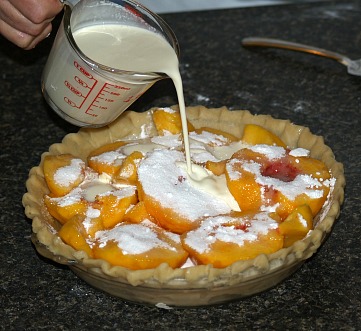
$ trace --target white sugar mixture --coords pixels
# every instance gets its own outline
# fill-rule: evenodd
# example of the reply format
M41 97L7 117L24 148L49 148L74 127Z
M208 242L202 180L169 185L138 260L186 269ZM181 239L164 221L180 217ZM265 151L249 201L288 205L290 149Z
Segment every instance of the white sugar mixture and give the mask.
M68 186L77 180L81 177L85 168L85 163L80 159L71 159L71 164L67 166L61 167L55 172L54 177L55 182L59 185L64 187Z
M227 225L227 223L233 223L235 218L224 216L211 217L204 221L202 223L200 227L187 233L185 240L186 244L198 252L203 253L209 251L212 245L217 241L228 243L232 243L241 246L243 245L245 241L256 241L259 235L265 235L272 229L278 229L278 223L269 216L268 213L259 213L254 216L246 230L241 229L231 225Z
M99 243L100 248L104 247L109 240L115 242L122 251L123 254L131 254L133 255L142 254L156 247L166 249L173 250L173 248L165 242L159 239L157 233L153 230L154 226L146 222L145 223L135 224L120 224L112 229L107 231L98 231L95 238Z
M177 162L185 162L183 153L178 151L166 150L158 151L156 150L141 163L138 169L138 175L144 191L158 201L161 201L165 206L169 206L178 213L192 220L196 220L204 216L223 214L232 211L226 203L221 200L216 199L210 194L204 191L195 189L190 183L187 177L187 172L176 166Z

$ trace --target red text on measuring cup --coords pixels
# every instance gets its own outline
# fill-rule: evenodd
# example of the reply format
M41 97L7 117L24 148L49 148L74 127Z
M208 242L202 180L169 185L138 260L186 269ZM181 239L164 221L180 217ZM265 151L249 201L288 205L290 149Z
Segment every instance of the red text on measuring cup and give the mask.
M69 93L64 97L64 101L73 108L77 108L84 111L85 114L96 117L114 108L117 103L118 107L122 103L128 103L135 100L140 95L138 90L134 94L131 87L124 84L120 85L111 83L106 81L101 78L98 79L84 68L76 61L74 61L75 74L69 80L65 80L64 83Z

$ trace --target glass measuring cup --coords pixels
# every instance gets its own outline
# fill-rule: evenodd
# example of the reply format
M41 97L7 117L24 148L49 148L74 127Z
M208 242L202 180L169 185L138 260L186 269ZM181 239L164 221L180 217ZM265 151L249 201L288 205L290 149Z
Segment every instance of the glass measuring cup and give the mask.
M78 126L100 127L112 122L148 89L157 81L169 77L161 72L139 72L123 70L119 67L114 68L95 61L82 52L74 38L76 31L85 27L91 27L99 25L116 24L140 28L160 35L173 49L177 57L179 53L179 48L177 40L172 30L161 18L141 5L130 0L77 0L65 3L63 20L57 34L42 75L41 87L44 97L47 102L56 113L69 122ZM104 53L111 51L103 48Z

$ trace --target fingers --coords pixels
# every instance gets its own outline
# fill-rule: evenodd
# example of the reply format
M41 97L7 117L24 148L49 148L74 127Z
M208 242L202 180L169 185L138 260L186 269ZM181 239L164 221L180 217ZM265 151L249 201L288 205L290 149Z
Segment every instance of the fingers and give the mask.
M34 23L41 23L47 21L55 16L61 11L63 7L62 3L58 0L7 0L25 17L29 20Z
M51 22L57 13L58 14L62 9L62 5L59 0L0 0L0 34L15 44L24 49L32 49L51 32L52 28Z
M34 36L23 32L16 29L8 25L2 21L0 21L0 30L2 35L7 39L16 45L25 50L29 50L34 48L37 44L48 36L52 29L51 23L48 23L48 25L43 27L42 31L38 35Z

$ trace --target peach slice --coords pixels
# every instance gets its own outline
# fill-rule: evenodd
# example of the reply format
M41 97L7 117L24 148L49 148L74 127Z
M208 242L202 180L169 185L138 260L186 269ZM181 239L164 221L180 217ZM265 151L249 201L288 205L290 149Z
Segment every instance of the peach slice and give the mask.
M239 141L239 138L238 138L232 134L228 133L218 129L206 127L202 127L194 130L196 134L201 134L204 132L208 132L213 134L213 135L225 137L226 139L225 144L228 144L234 142Z
M55 198L48 195L44 196L44 201L45 205L51 216L58 220L62 224L64 224L75 215L84 215L87 207L87 201L77 194L73 194L73 196L71 192L63 197Z
M178 134L182 133L182 126L180 114L178 111L173 110L170 108L162 109L164 108L159 108L153 112L153 120L157 129L158 135L164 135L167 133L174 134ZM187 120L188 131L194 131L194 126Z
M181 152L174 150L158 150L147 156L141 163L138 168L140 200L144 202L147 212L164 228L168 230L179 234L194 228L203 217L226 213L230 211L231 209L224 200L218 199L215 196L192 185L184 168L178 167L177 162L184 162L184 156Z
M181 238L183 246L189 253L192 260L197 264L211 264L216 268L224 268L237 261L242 260L246 260L254 258L260 254L269 254L275 252L283 247L283 237L278 230L278 219L276 215L265 213L240 213L236 216L231 215L211 217L204 220L198 228L182 235Z
M251 145L263 144L280 146L286 148L286 144L276 135L270 131L258 125L252 124L247 124L244 128L244 130L243 135L241 140Z
M280 216L283 221L297 206L305 204L309 205L312 210L314 217L322 207L326 199L330 189L326 184L326 180L330 179L330 175L326 167L321 161L304 156L294 156L288 151L281 147L264 145L256 145L248 149L244 149L236 152L226 166L226 177L229 190L234 197L242 211L259 210L263 206L276 206L276 211Z
M301 173L312 174L312 177L321 180L326 180L331 178L331 176L329 170L323 162L319 160L309 157L305 156L301 157L290 156L290 161L294 166L298 168Z
M205 167L215 175L218 176L225 174L227 160L223 160L218 162L212 161L210 161L210 160L206 162Z
M104 259L113 265L120 266L130 269L135 270L157 268L161 263L166 263L171 267L175 268L180 267L186 260L189 254L183 249L178 235L170 233L150 222L144 222L136 224L122 222L111 230L97 232L96 237L96 241L93 249L95 258Z
M80 215L76 215L65 223L61 228L58 233L59 237L67 244L74 248L75 250L82 251L86 252L89 257L92 257L93 255L92 249L87 241L88 235L83 223L85 217Z
M326 200L329 190L330 189L327 188L319 190L320 194L320 198L311 198L306 194L301 194L292 200L288 198L280 192L275 193L274 199L279 202L279 206L276 208L276 212L280 215L281 219L285 220L294 210L294 209L303 204L307 204L311 210L313 217L320 211Z
M86 166L84 162L80 159L70 154L63 154L59 155L49 155L45 156L43 166L44 172L44 176L47 184L51 192L54 197L58 197L63 196L67 194L76 187L84 180L85 176L85 170Z
M313 217L311 209L308 205L302 205L295 208L295 209L284 221L280 223L279 228L280 233L284 236L284 247L289 247L295 242L304 238L307 234L313 227Z
M125 188L115 191L108 192L100 195L97 195L95 200L92 205L94 209L99 209L104 228L108 229L113 227L117 224L123 221L123 218L128 208L138 202L135 187L130 186Z
M121 167L123 160L126 157L117 151L117 150L123 146L127 144L127 142L121 141L117 141L112 143L104 145L92 151L89 155L87 159L89 167L90 167L98 173L106 173L111 176L117 172L118 172Z
M142 221L149 220L155 223L156 223L153 217L149 215L145 207L144 201L140 201L133 207L128 209L124 216L123 220L124 222L133 223L141 223Z
M298 157L287 155L285 163L275 162L264 169L264 174L268 176L277 177L284 181L286 185L294 180L297 180L297 176L302 176L305 180L309 187L293 198L288 197L286 193L281 190L274 191L273 200L276 204L278 202L277 212L284 220L297 207L301 205L306 204L310 207L313 217L320 211L326 200L330 189L324 182L332 177L331 176L325 164L319 160L304 156L305 157ZM280 178L280 173L283 173Z
M118 183L127 183L131 185L136 185L138 180L137 169L137 167L139 163L144 156L143 153L142 153L138 151L134 151L124 159L119 170L115 173L114 177L114 181Z
M261 185L256 182L254 174L244 169L243 165L246 160L253 160L261 157L260 154L254 152L248 149L244 149L234 154L233 158L227 162L225 176L226 174L227 185L229 190L237 202L242 211L247 211L258 210L262 207Z
M175 210L169 207L164 206L161 201L157 200L146 194L144 194L143 199L144 205L147 211L156 221L161 227L174 233L181 234L194 228L199 224L199 219L193 220L176 212Z

